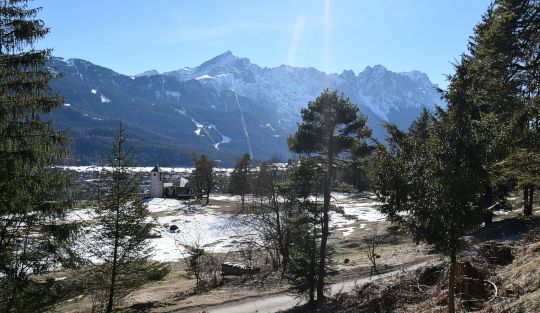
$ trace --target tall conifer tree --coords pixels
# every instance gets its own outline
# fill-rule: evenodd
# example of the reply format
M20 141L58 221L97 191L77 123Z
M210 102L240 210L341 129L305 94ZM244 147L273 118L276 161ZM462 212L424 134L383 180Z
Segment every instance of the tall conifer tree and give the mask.
M467 64L460 64L469 68L468 74L472 82L463 92L476 106L475 118L484 124L484 130L480 133L487 147L484 165L491 170L491 186L486 184L482 207L492 207L495 200L499 203L504 202L504 195L497 192L497 181L504 181L505 177L501 177L499 173L504 173L518 182L518 186L523 193L525 215L532 214L532 195L539 184L529 178L535 176L534 170L538 167L538 156L540 152L540 76L540 5L539 1L521 0L495 0L490 6L475 29L475 33L469 44L469 54ZM515 171L516 166L524 170ZM495 199L498 193L500 199ZM486 212L490 218L491 212Z
M302 158L298 162L289 164L289 178L283 183L283 188L287 197L287 201L290 208L290 213L284 221L289 235L288 246L288 261L284 264L286 277L293 291L297 294L307 296L309 305L314 305L319 272L318 268L319 264L318 259L320 245L322 204L319 198L323 173L316 159ZM326 264L328 270L333 272L333 268Z
M402 132L394 125L386 125L389 134L388 148L379 144L373 174L373 187L382 203L382 210L392 222L402 225L416 241L422 241L437 245L443 253L449 257L448 306L448 313L455 313L455 286L457 254L460 250L461 237L478 228L483 220L484 209L478 206L483 190L488 181L488 174L483 164L485 147L477 134L478 122L472 118L475 108L463 92L471 82L467 73L468 67L458 65L450 83L449 89L444 95L449 104L448 111L439 110L437 119L430 118L427 113L423 113L411 127L408 133Z
M42 311L55 299L47 296L54 288L54 282L44 283L32 278L32 274L45 274L58 260L61 243L70 237L66 224L58 223L68 205L65 197L68 180L60 173L51 170L51 166L62 160L66 155L68 142L65 133L52 129L52 122L44 117L58 107L63 101L61 97L52 93L49 84L55 75L45 66L51 50L35 50L32 46L49 32L42 21L35 18L40 8L30 8L27 0L1 0L0 5L0 291L0 312L25 312Z
M167 268L163 265L149 260L152 250L149 245L150 231L152 227L146 206L140 193L140 179L131 170L136 164L131 150L126 148L127 137L124 130L120 124L112 149L105 157L105 162L107 166L103 171L104 183L103 189L105 194L98 199L97 218L97 227L91 239L91 251L93 258L97 263L90 268L98 303L98 311L110 313L120 301L132 291L138 288L152 276L159 277L167 272Z
M371 131L366 125L366 117L359 113L358 108L353 104L342 93L325 89L319 97L313 101L309 102L308 107L301 110L303 122L298 125L298 131L288 139L289 149L295 153L304 154L319 161L323 166L325 176L323 180L324 197L321 224L322 224L320 245L317 290L317 302L324 302L324 292L326 272L327 246L329 231L330 194L335 175L335 169L342 165L343 159L351 155L349 154L365 144L365 140L371 135Z

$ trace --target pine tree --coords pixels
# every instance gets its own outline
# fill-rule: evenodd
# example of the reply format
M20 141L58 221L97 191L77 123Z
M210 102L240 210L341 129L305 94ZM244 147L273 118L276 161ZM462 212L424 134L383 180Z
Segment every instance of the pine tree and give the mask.
M237 160L235 167L232 172L230 176L230 180L228 188L228 193L232 195L239 195L241 199L242 211L245 207L245 196L251 192L251 184L250 182L251 176L250 172L251 168L251 159L250 155L246 153L241 159Z
M167 272L167 268L156 262L148 261L152 251L148 242L152 225L148 220L149 215L140 192L140 178L129 169L137 164L130 149L126 150L126 136L124 130L120 124L111 151L105 157L105 167L102 174L104 195L99 198L96 213L98 214L96 230L91 240L92 244L91 248L92 258L98 262L90 268L93 283L98 301L98 309L108 313L112 312L117 304L130 292L138 288L152 276L161 277Z
M334 180L336 166L340 166L344 158L358 147L364 145L366 139L371 135L371 131L366 125L366 118L358 112L358 108L351 103L342 93L326 89L313 101L309 102L308 107L301 110L303 122L299 124L297 132L287 139L289 148L292 152L304 154L320 161L323 165L325 176L323 181L324 195L322 218L321 241L320 240L317 294L317 301L324 302L324 294L326 271L327 242L329 233L329 219L331 186Z
M0 312L41 312L58 299L54 289L57 284L50 280L34 279L34 274L45 275L61 258L60 252L63 244L70 238L70 226L60 222L69 204L65 196L69 181L63 173L53 171L51 167L66 157L68 141L65 133L54 130L51 121L45 117L64 102L62 98L51 92L49 84L55 76L46 65L51 50L35 50L32 46L49 32L42 21L35 18L41 8L30 8L26 0L2 0L0 4L0 291Z

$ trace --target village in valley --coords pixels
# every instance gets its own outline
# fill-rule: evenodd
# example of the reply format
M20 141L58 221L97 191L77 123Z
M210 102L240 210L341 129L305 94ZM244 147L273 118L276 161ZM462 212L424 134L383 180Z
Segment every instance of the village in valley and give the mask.
M162 281L151 283L133 293L125 302L126 307L147 307L152 312L210 312L224 310L232 312L242 307L245 313L267 305L275 310L285 310L303 303L302 299L289 295L288 282L277 274L267 252L269 242L259 220L252 216L257 213L242 209L240 196L227 193L234 168L215 168L216 191L211 193L208 205L205 199L196 195L190 184L193 168L138 167L130 169L141 178L140 190L148 210L152 228L149 244L152 248L152 260L169 263L170 271ZM335 249L334 256L336 272L330 279L333 292L350 292L360 283L396 275L415 276L428 275L432 270L440 267L441 259L433 245L417 244L411 241L403 231L395 228L380 212L380 203L374 194L369 192L357 193L334 191L331 200L337 211L331 213L330 242ZM87 182L89 190L103 172L103 167L65 167L61 170L77 172L80 183ZM86 234L93 231L95 214L91 208L72 210L68 215L68 220L83 224ZM197 280L186 274L195 255L206 263L200 267L200 276ZM81 307L92 305L86 300L63 304L61 312L80 312ZM473 248L492 238L498 238L497 229L487 234L481 233L478 238L469 239ZM502 222L520 214L519 210L513 212L502 210L496 212L496 220ZM524 233L536 224L524 224L522 229L511 229L511 233L502 236L506 238ZM255 205L263 200L252 194L246 196L245 202ZM279 163L274 166L284 172L287 164ZM261 168L253 166L250 170L254 176ZM204 251L204 256L192 253ZM490 253L499 253L498 247ZM422 305L431 301L426 298ZM251 302L245 299L260 299ZM285 202L285 197L277 200Z
M232 301L242 301L247 298L286 293L288 288L286 281L277 274L265 253L265 232L258 229L261 225L250 213L242 210L240 196L227 194L227 188L233 168L215 169L217 179L216 192L211 193L209 204L204 206L206 200L197 198L190 186L189 178L193 168L156 167L140 167L132 169L142 178L140 188L145 200L153 227L149 245L154 249L151 259L171 264L171 271L163 281L153 283L138 291L128 299L127 305L134 307L150 303L157 308L154 312L190 312ZM429 253L430 247L425 245L415 245L398 233L391 235L386 234L386 228L390 226L379 211L379 203L372 193L361 193L332 192L332 203L340 211L331 213L331 243L337 247L338 274L332 281L345 281L344 290L351 290L357 278L363 275L376 275L363 249L359 249L368 238L388 237L377 244L377 273L399 272L436 259ZM190 249L203 249L216 263L204 269L207 280L211 280L214 274L220 282L206 292L192 292L198 288L197 282L184 274L192 256ZM65 167L61 170L76 172L81 183L86 182L89 189L95 188L96 178L102 175L103 167ZM85 233L92 232L95 214L91 208L75 209L68 214L68 220L84 224ZM78 312L82 306L91 305L85 301L64 305L65 312ZM292 296L277 309L285 309L303 301ZM261 200L252 195L248 195L245 203L257 203ZM276 164L283 172L286 164ZM254 167L251 171L255 172L259 169ZM277 201L287 201L283 197Z

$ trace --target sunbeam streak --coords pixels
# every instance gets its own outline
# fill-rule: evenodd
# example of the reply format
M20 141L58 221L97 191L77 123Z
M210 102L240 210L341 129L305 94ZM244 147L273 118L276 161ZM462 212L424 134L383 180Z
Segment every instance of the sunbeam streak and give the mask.
M324 23L323 46L323 65L325 70L328 70L330 66L330 34L331 20L331 16L330 0L324 0ZM327 85L327 82L324 83Z
M287 64L292 66L296 64L296 60L298 53L298 48L301 41L302 34L305 26L306 20L306 16L299 16L296 20L293 31L291 41L288 52L287 60Z

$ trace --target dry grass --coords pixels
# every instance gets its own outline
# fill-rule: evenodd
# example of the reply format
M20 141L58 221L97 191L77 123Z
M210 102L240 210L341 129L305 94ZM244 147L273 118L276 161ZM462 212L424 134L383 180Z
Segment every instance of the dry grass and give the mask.
M524 218L519 216L497 221L492 229L479 231L469 241L472 245L466 254L462 255L457 270L461 275L457 280L458 312L505 313L525 313L540 312L540 218ZM367 312L414 312L418 313L447 312L446 284L448 277L445 263L441 262L400 277L365 285L348 294L340 294L325 306L317 308L297 307L287 312L333 312L338 313ZM342 245L347 246L352 243L345 241Z
M161 281L151 283L132 293L126 300L123 306L125 312L174 312L178 310L193 307L200 308L236 300L285 292L287 288L286 283L280 279L280 274L267 269L252 279L247 277L229 278L220 286L201 294L193 294L195 284L194 280L186 277L185 266L184 262L171 263L171 272ZM387 230L390 224L386 222L367 223L366 229L359 229L360 222L351 226L358 226L350 236L345 237L338 231L333 233L330 240L332 246L336 247L335 260L340 273L330 281L339 281L350 280L369 275L369 262L363 250L362 238L370 233L370 228L376 224L384 240L376 252L381 256L378 261L382 271L399 268L402 264L409 264L432 256L428 254L431 249L425 245L416 245L400 233L391 228L392 232L388 233ZM76 313L89 311L91 304L87 296L62 305L59 309L60 312ZM228 260L235 259L234 254L226 256Z

